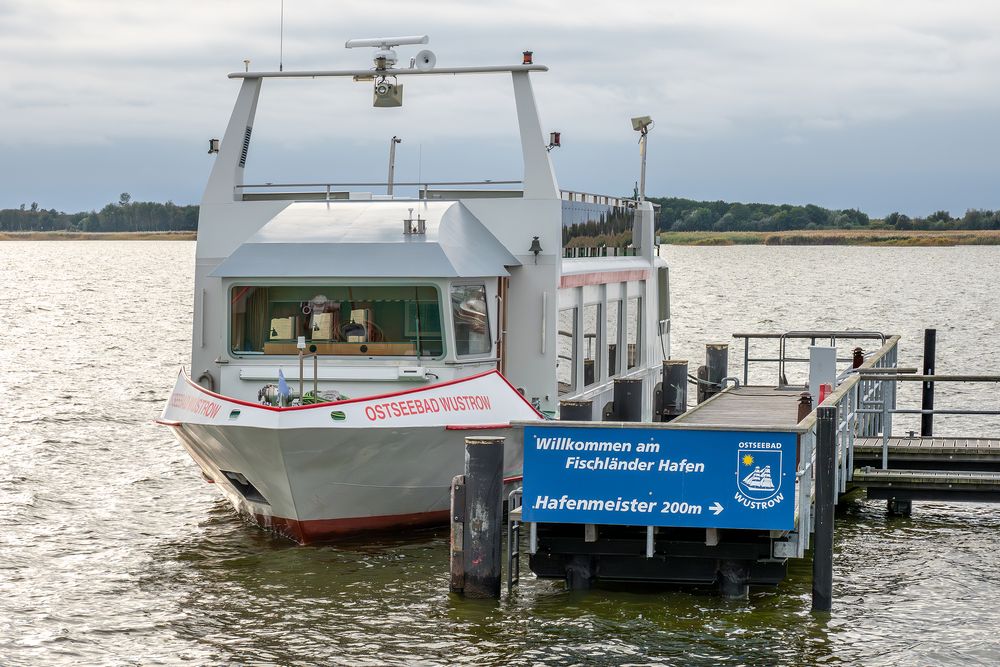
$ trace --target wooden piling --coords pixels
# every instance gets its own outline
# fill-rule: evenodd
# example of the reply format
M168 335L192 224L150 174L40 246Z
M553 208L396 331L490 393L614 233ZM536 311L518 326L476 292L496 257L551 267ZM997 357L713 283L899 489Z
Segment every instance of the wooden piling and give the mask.
M452 487L451 591L469 598L499 598L501 589L501 544L503 531L502 508L504 437L466 437L465 442L465 475L456 477Z
M817 410L816 438L815 507L815 524L813 546L813 574L812 607L813 611L830 611L832 606L834 516L834 507L837 493L835 476L836 454L837 408L820 406Z
M925 329L924 341L922 374L927 376L935 374L936 338L936 329ZM934 381L922 381L922 393L921 410L933 410L934 404ZM925 437L932 437L934 414L921 413L921 435Z

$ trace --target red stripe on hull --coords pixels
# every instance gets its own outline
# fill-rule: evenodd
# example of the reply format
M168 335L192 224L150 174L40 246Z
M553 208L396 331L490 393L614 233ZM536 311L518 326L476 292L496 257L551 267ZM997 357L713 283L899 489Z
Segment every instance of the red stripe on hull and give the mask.
M262 527L289 538L301 544L307 544L330 541L339 538L374 533L383 533L391 531L413 529L446 524L450 515L450 510L436 511L410 514L302 521L253 513L253 519Z

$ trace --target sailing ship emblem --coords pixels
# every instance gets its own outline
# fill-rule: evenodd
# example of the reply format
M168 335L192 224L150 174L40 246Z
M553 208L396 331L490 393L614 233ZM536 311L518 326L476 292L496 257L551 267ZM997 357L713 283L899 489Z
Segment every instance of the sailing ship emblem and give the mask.
M780 489L782 456L780 450L741 449L738 450L737 479L738 490L747 497L754 500L766 500L776 495Z

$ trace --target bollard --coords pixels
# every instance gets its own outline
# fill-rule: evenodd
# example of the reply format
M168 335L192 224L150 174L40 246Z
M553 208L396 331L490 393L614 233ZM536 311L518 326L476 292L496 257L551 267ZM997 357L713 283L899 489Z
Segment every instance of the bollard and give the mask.
M502 521L504 437L466 437L465 442L465 467L464 484L459 484L461 476L456 477L452 487L452 542L450 590L469 598L499 598L501 587L501 541L504 527Z
M642 391L643 383L642 379L619 378L614 380L613 401L614 421L629 422L635 422L642 421Z
M687 411L688 362L684 360L664 360L662 364L662 385L663 390L662 409L662 421L670 421Z
M936 341L936 329L925 329L922 374L924 375L933 375L935 371ZM934 404L934 382L925 380L922 384L922 395L921 410L933 410ZM921 436L931 437L933 429L933 414L922 413L921 418Z
M797 417L797 423L800 422L808 416L812 411L812 395L808 392L802 392L799 399Z
M864 362L864 353L862 347L856 347L853 349L852 368L859 368Z
M834 506L837 492L835 475L836 451L837 407L819 407L817 411L816 442L815 523L813 549L813 576L812 607L813 611L830 611L832 607L833 551L834 525Z
M562 421L593 421L593 402L589 400L562 400L559 404L559 419Z

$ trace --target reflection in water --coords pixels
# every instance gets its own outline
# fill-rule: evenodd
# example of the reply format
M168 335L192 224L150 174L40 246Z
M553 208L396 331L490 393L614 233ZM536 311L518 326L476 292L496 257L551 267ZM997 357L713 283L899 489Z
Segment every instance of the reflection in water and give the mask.
M841 506L837 526L834 614L826 618L810 613L810 561L791 561L788 579L775 590L754 590L749 601L730 603L711 594L666 588L610 588L575 594L523 571L520 590L498 602L468 601L448 594L447 533L438 529L401 538L301 548L244 524L218 496L167 431L152 424L189 352L193 242L27 242L0 244L0 315L8 327L7 344L0 346L0 433L0 665L68 664L604 664L753 665L856 664L996 664L1000 659L994 632L1000 625L1000 514L992 506L917 504L912 519L886 519L882 503L854 500ZM861 327L904 334L903 359L918 358L922 327L938 325L939 368L962 372L1000 371L995 334L998 324L992 286L1000 282L1000 248L875 249L870 248L664 248L672 267L674 355L700 360L704 342L723 340L733 330ZM855 278L851 286L799 279L828 264ZM937 428L979 433L992 426L942 419ZM911 266L908 275L865 272L869 266ZM937 397L941 406L963 397L945 392Z

